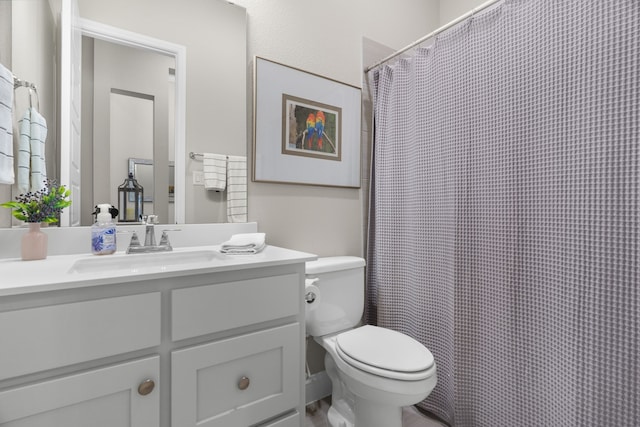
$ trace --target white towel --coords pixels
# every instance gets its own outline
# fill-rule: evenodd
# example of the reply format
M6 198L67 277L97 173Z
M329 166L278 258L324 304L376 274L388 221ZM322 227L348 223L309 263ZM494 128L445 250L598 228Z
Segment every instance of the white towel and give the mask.
M228 156L227 175L227 221L231 223L242 223L247 222L247 178L246 157L242 156Z
M47 133L47 126L45 118L34 108L28 108L19 124L18 157L17 155L18 169L18 176L17 180L18 190L20 193L35 192L46 187L46 182L47 177L45 155L45 144Z
M14 170L13 145L13 97L14 93L13 80L13 74L7 68L0 64L0 184L13 184L15 179Z
M266 246L265 233L244 233L232 235L230 239L221 245L221 252L228 254L254 254L263 250Z
M227 169L227 156L223 155L208 153L203 153L203 162L204 182L205 190L224 191L226 187Z
M34 192L46 187L47 173L46 168L45 145L48 130L45 118L34 108L30 108L31 112L30 135L31 157L31 191Z

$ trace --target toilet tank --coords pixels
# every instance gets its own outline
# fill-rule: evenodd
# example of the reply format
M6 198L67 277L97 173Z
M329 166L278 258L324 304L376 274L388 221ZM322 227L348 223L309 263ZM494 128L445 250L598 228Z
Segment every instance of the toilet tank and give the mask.
M364 274L365 260L359 257L345 256L320 258L306 263L306 287L305 294L310 291L316 295L315 299L312 303L307 302L305 311L306 321L306 334L313 336L322 336L351 328L360 322L364 307Z

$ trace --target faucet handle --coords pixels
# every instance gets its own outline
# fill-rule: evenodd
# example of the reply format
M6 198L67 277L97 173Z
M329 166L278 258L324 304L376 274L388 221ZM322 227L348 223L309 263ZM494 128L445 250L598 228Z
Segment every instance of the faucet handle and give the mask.
M169 241L168 232L173 231L182 231L179 229L163 229L160 241L159 246L171 246L170 242Z
M136 246L141 246L137 233L134 231L132 231L132 234L130 242L129 247Z

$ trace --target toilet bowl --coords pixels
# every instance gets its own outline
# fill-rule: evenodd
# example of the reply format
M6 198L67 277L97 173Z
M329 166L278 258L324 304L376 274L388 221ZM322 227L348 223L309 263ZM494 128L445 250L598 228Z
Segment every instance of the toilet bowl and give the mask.
M325 368L332 382L332 405L328 414L329 423L333 427L402 427L402 407L416 404L428 396L437 383L436 365L429 350L416 340L399 332L371 325L357 326L364 306L364 260L356 257L331 257L307 263L306 321L307 331L326 351Z

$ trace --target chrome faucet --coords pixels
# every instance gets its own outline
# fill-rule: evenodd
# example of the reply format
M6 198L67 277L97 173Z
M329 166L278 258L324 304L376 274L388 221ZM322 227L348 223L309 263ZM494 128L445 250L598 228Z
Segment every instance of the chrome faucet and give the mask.
M154 225L158 223L157 215L147 215L145 222L145 239L144 246L147 247L152 246L156 246L155 231Z
M136 232L133 232L129 246L126 252L128 254L161 252L172 251L173 249L169 241L168 235L168 231L179 231L177 230L163 230L162 233L159 244L156 244L155 229L155 225L158 224L158 219L157 215L149 215L143 218L143 221L145 225L145 238L144 245L141 245Z

